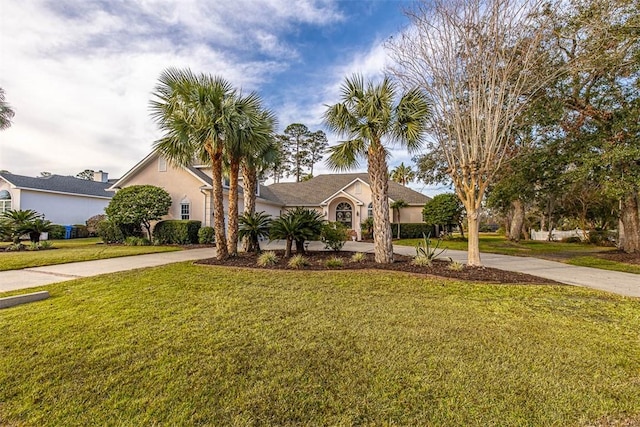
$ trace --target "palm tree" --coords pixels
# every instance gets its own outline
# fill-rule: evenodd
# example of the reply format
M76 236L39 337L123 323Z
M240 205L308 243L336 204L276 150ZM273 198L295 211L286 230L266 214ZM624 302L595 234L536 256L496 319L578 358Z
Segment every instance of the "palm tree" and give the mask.
M400 165L393 169L390 175L391 180L405 186L410 182L414 180L417 174L412 170L410 166L405 166L403 162Z
M398 224L397 229L397 238L400 239L400 223L401 219L400 214L400 210L408 206L408 205L404 200L400 199L392 203L390 207L397 213Z
M38 219L40 215L35 211L30 209L28 210L15 210L11 209L4 212L1 217L8 225L8 230L14 244L20 244L20 237L24 234L29 232L28 225Z
M214 224L217 258L222 260L228 257L225 234L222 179L224 145L226 138L233 134L234 118L234 110L237 99L236 93L231 84L222 78L204 74L194 74L188 69L182 70L170 67L162 73L153 93L154 99L150 102L151 115L164 133L163 137L154 143L155 151L177 165L189 165L195 160L211 164L212 175Z
M238 218L239 214L238 203L238 181L241 162L244 157L252 157L266 148L273 134L276 122L274 114L270 111L262 108L260 99L257 94L253 93L246 97L238 98L234 106L233 117L233 132L229 133L225 145L225 155L229 168L229 199L227 249L230 255L237 256L238 234Z
M0 88L0 131L8 128L12 125L11 120L15 114L11 107L5 100L5 94L4 89Z
M247 241L248 245L246 249L247 252L260 252L260 246L259 242L260 238L268 237L269 233L269 229L271 222L271 216L263 212L252 213L245 213L239 217L239 237Z
M415 152L421 145L421 140L425 131L430 110L426 97L419 89L413 89L404 93L396 103L397 86L386 76L380 84L364 83L363 76L356 75L346 79L342 87L341 102L329 107L325 114L325 124L333 131L348 139L330 148L327 164L337 170L346 170L359 166L358 158L366 156L370 183L373 197L374 239L375 260L379 263L393 263L393 251L391 230L389 218L388 173L387 158L389 154L386 144L398 143L407 148L409 152Z

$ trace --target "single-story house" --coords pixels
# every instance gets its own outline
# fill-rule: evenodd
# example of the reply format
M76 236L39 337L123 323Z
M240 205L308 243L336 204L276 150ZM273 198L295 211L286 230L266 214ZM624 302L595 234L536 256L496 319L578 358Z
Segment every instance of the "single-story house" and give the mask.
M340 221L355 232L361 238L360 223L372 214L372 196L367 173L350 173L320 175L303 182L276 183L269 185L259 185L256 196L256 211L263 211L275 217L287 210L299 206L319 210L328 221ZM132 185L154 185L165 189L172 197L172 205L166 219L189 219L201 221L203 226L211 226L213 222L212 189L211 167L204 165L176 166L157 154L152 152L114 183L109 190L114 191ZM422 223L422 210L429 197L390 180L389 185L389 204L402 199L409 205L401 210L399 219L401 223ZM239 211L243 212L243 196L240 190L239 203ZM390 217L394 222L398 221L397 213L390 209ZM228 212L228 196L225 190L225 212Z
M94 181L85 180L69 176L53 175L42 177L31 177L2 172L0 174L0 213L10 209L17 210L25 210L32 209L45 216L45 218L53 223L65 225L84 224L87 219L98 214L103 214L114 193L106 190L113 184L108 179L108 175L101 171L94 174Z

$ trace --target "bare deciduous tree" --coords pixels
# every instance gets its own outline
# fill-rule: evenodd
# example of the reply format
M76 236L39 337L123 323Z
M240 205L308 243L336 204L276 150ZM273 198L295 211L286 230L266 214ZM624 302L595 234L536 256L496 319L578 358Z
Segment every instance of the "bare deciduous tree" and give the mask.
M516 142L515 128L520 115L526 109L531 98L551 77L540 72L541 46L546 31L540 19L544 2L537 0L423 0L407 13L413 23L400 38L389 40L388 47L395 62L390 71L407 86L419 86L427 93L432 103L433 113L431 118L432 150L441 152L447 163L447 171L453 182L457 195L465 206L469 223L468 244L468 265L481 266L479 247L479 220L483 197L496 172L509 154L511 148Z

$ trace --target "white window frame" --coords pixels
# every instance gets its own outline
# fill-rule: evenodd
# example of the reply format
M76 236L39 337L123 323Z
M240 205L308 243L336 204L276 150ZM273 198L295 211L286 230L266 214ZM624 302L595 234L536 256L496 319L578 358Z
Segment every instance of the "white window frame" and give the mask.
M161 172L166 172L167 170L167 161L163 157L159 157L158 160L158 171Z
M181 220L190 220L190 211L191 211L190 207L191 207L189 202L181 202L180 207L180 216ZM186 209L186 215L185 212L185 207Z

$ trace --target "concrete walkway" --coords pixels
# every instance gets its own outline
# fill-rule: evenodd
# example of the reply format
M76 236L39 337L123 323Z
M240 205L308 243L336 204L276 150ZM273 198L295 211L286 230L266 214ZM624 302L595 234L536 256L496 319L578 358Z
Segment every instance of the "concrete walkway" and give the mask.
M79 278L168 264L178 262L208 258L215 255L215 250L210 248L188 250L133 256L47 266L0 272L0 292L35 287ZM631 297L640 297L640 275L576 266L529 257L518 257L485 253L481 255L484 266L534 275L567 284L586 287ZM373 243L347 242L343 249L347 251L373 252ZM466 251L448 250L441 256L466 263ZM415 249L411 247L396 246L393 250L397 253L411 256L415 255ZM273 242L269 244L263 244L263 249L283 249L283 242ZM311 242L309 250L321 250L324 246L319 242Z

